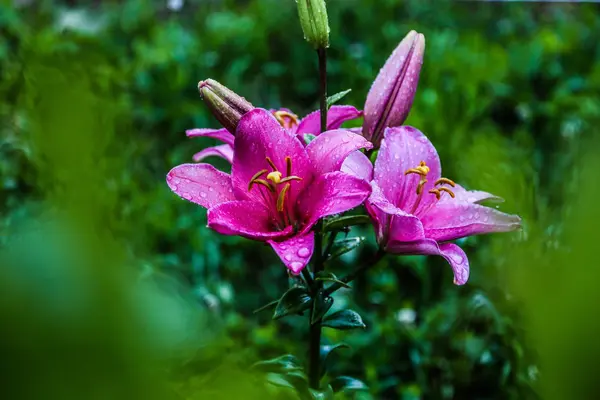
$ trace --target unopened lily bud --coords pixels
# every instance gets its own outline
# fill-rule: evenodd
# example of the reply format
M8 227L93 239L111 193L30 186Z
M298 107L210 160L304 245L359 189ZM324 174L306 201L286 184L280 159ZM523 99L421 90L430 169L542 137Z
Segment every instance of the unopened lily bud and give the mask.
M255 108L252 104L215 80L208 79L199 82L198 87L201 97L212 113L223 126L234 135L238 124L243 115Z
M406 35L388 59L375 80L368 94L364 108L364 114L363 135L374 144L375 148L379 147L385 128L401 126L409 115L417 87L425 48L425 36L413 30Z
M316 49L323 49L329 46L329 29L327 12L325 2L325 0L296 0L301 26L304 34L304 38Z

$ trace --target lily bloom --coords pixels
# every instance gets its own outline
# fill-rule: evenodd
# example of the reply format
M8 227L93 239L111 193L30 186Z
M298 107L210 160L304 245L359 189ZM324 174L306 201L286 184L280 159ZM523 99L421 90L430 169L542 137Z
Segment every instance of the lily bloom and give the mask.
M390 56L376 78L367 96L364 108L364 114L363 135L374 144L375 148L379 147L385 128L390 127L396 127L402 125L410 112L417 87L422 66L425 47L425 36L413 30L407 34Z
M231 176L206 163L186 164L175 167L168 173L167 182L172 191L183 198L207 208L208 226L221 234L236 235L269 243L292 273L299 274L312 256L314 247L314 233L311 229L318 220L326 216L343 212L362 204L372 191L368 182L340 171L343 162L350 153L362 148L372 148L371 144L361 136L345 130L335 130L324 132L306 146L292 133L284 128L269 111L257 108L247 113L240 119L233 144L233 159Z
M193 161L199 162L210 156L218 156L232 163L233 159L233 149L234 135L224 128L220 129L209 129L198 128L185 131L188 137L207 137L220 140L223 144L206 148L193 155ZM289 109L282 108L278 110L270 110L270 111L283 128L290 133L297 136L304 143L304 134L312 134L316 136L320 134L320 111L315 111L309 114L301 120ZM352 106L342 105L340 106L333 106L329 109L327 117L328 117L327 130L334 130L340 128L344 122L361 117L363 113Z
M374 175L372 183L373 191L366 205L374 224L379 244L389 253L404 254L438 255L444 257L452 267L454 274L454 284L461 285L467 282L469 274L469 264L467 256L459 246L448 242L473 235L513 231L520 227L521 218L478 204L486 200L502 200L491 194L480 191L469 191L441 175L441 166L437 151L425 135L413 127L404 126L397 128L387 128L375 164Z

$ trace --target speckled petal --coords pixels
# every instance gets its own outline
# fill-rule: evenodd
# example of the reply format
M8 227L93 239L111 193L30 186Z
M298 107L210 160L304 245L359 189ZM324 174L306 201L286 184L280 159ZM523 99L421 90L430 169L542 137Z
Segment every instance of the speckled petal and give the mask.
M224 159L230 163L232 163L233 159L233 148L228 144L225 144L206 148L199 152L193 155L193 159L195 162L199 162L203 160L208 157L215 156L220 157Z
M339 171L337 172L332 172L319 176L299 197L298 211L300 212L302 220L305 221L305 230L309 228L322 217L343 212L358 206L364 202L371 193L371 186L366 181Z
M309 157L317 174L323 174L328 172L339 171L343 163L349 154L362 148L371 149L373 145L361 136L346 130L339 129L325 132L320 135L310 142L306 148Z
M232 181L236 196L241 199L252 199L258 202L264 202L259 185L255 185L249 193L248 187L251 180L256 173L264 169L271 173L271 168L265 157L269 157L280 172L286 177L286 157L290 157L292 161L292 175L300 177L301 181L294 180L290 182L291 188L288 193L289 202L293 203L300 192L312 181L313 169L303 144L292 134L283 128L271 113L263 109L254 109L243 116L238 124L234 146L234 156L232 168Z
M365 180L369 182L373 179L373 166L371 162L367 156L362 152L357 150L351 153L344 161L342 165L340 170L349 174Z
M415 128L407 126L396 128L387 128L375 163L374 178L388 200L407 212L418 216L421 210L427 209L436 198L433 194L427 192L434 187L435 181L441 177L441 164L436 149L424 134ZM425 161L430 170L426 178L427 182L423 188L423 195L418 207L412 212L418 196L416 192L421 176L414 174L404 175L407 170L418 166L421 161Z
M328 110L327 117L327 130L339 129L344 122L358 118L363 114L353 106L341 105L335 106L335 105ZM318 110L309 114L301 120L296 131L297 134L302 134L309 133L314 135L318 135L321 133L320 124L320 111Z
M425 230L425 235L439 241L449 241L468 236L482 234L513 231L520 228L521 224L521 219L517 215L513 215L501 212L493 208L488 207L462 200L456 200L454 201L440 202L433 207L421 217Z
M284 231L276 231L272 229L271 220L269 210L265 208L262 204L251 201L232 201L223 203L209 209L207 214L208 226L218 232L225 235L239 235L248 238L258 240L263 240L282 238L288 236L292 231L294 227L288 226Z
M220 129L211 129L197 128L195 129L191 129L186 131L186 135L189 137L206 137L216 139L221 141L226 144L233 146L234 141L234 137L226 128Z
M441 197L440 203L459 201L465 201L471 203L476 203L478 204L486 201L494 203L501 203L505 201L502 198L484 191L472 191L464 189L461 185L456 184L455 186L450 188L455 194L455 200L448 196Z
M454 283L458 285L462 285L466 283L468 279L470 270L468 258L462 249L457 245L452 243L438 244L435 240L429 239L424 239L412 242L399 242L391 241L387 244L386 251L394 254L431 255L438 255L444 257L451 267L454 274Z
M167 183L173 192L185 199L198 204L206 208L209 208L224 202L235 200L233 193L231 179L229 175L219 170L208 164L184 164L174 167L167 175Z
M277 242L278 241L269 240L268 242L285 265L293 274L297 275L305 268L313 254L314 248L314 231L309 231L303 234L299 234L283 241Z

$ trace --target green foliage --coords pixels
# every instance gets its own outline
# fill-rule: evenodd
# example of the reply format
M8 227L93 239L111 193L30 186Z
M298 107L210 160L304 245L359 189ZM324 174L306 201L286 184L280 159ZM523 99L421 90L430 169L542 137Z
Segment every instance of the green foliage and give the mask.
M210 76L264 108L286 106L301 116L317 108L315 51L303 41L295 3L278 0L185 1L181 11L168 10L166 3L128 0L121 2L16 2L0 4L0 182L1 220L0 316L4 328L0 340L7 379L3 389L7 398L215 399L296 398L291 390L270 387L248 367L262 359L293 353L304 363L306 317L295 316L272 322L269 313L251 314L296 284L267 246L209 231L204 210L171 194L164 180L167 171L213 141L185 138L185 128L218 126L199 99L195 83ZM386 257L375 270L336 293L332 312L352 307L370 323L366 330L323 330L325 343L348 343L351 347L327 364L327 377L351 376L365 383L373 399L529 399L539 390L548 399L582 398L595 383L590 374L598 354L596 313L598 272L594 265L598 215L596 186L600 92L600 16L593 4L349 0L328 2L331 46L329 52L329 93L352 88L342 101L361 108L373 78L399 40L412 28L425 33L427 44L421 79L408 124L421 128L439 149L445 175L468 187L489 191L506 199L500 209L521 214L526 224L523 233L471 238L461 243L469 255L472 273L467 286L455 287L447 263L436 257ZM327 263L330 276L344 276L350 266L366 263L374 247L372 227L350 224L353 237L366 237L365 243ZM289 371L270 380L308 391L303 373ZM322 354L327 357L335 347L327 344Z

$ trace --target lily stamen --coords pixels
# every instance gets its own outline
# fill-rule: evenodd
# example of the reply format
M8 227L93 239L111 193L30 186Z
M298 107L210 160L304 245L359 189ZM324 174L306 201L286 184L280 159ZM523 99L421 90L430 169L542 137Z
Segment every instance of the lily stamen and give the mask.
M441 192L442 191L447 193L453 198L455 198L455 195L453 191L445 187L441 187L437 189Z
M288 129L292 127L293 124L298 124L299 121L297 116L296 115L286 111L280 111L282 110L274 112L273 113L273 114L276 119L280 124L283 127ZM287 118L292 121L290 122L286 121L285 118Z
M276 191L276 190L272 183L263 179L256 179L252 182L258 184L259 184L264 186L272 192L275 193Z
M265 173L269 172L268 171L267 169L263 169L256 173L251 179L248 186L248 191L250 191L251 190L254 183L257 179Z
M284 211L284 207L285 199L287 193L290 187L290 183L287 183L280 192L278 197L277 200L277 211L281 212Z
M292 170L292 162L291 157L287 156L286 158L285 156L286 168L286 176L291 176Z
M301 177L295 176L288 176L282 179L281 179L279 183L285 183L291 181L301 181L302 179Z
M435 195L437 200L439 200L441 198L441 194L439 189L433 188L435 189L430 189L429 192L430 193Z
M271 159L269 158L271 157L266 157L266 160L268 164L269 164L273 171L278 171L277 167L275 165Z
M438 185L447 184L453 187L457 186L456 185L455 182L447 178L443 178L443 177L436 181L434 185L436 186Z
M421 161L418 167L412 168L405 171L405 175L414 174L416 174L425 177L429 173L430 169L426 164L424 161Z

